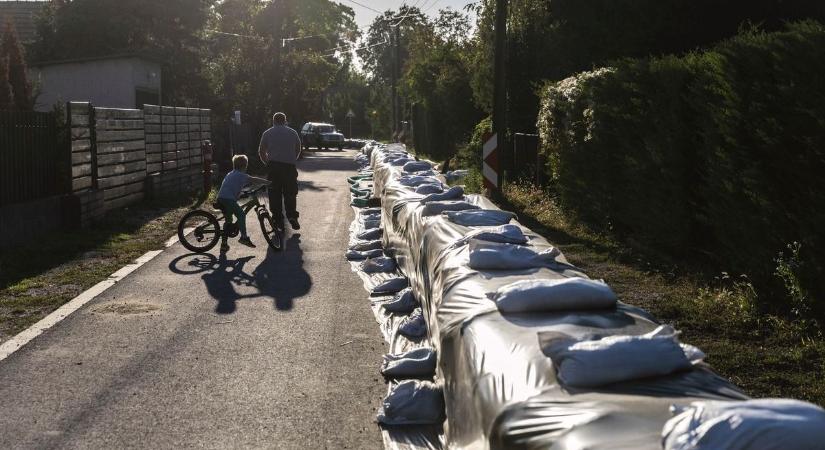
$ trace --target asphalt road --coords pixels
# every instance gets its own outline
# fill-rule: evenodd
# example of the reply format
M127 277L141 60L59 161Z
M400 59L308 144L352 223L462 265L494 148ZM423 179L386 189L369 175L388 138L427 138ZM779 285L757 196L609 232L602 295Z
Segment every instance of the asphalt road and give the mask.
M285 252L268 251L253 214L247 217L252 239L259 246L253 250L235 243L225 258L213 255L195 256L177 244L0 363L0 448L168 448L177 447L234 448L382 448L380 432L372 420L386 390L377 368L385 348L369 307L366 293L344 259L351 214L346 176L355 168L350 153L323 152L308 155L299 163L301 186L299 197L302 230L287 232Z

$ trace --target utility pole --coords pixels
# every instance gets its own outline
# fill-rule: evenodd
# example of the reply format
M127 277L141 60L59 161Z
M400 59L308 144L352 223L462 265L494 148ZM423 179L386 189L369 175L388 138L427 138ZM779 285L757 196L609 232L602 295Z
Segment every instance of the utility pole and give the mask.
M500 155L504 156L499 173L499 186L501 186L503 169L509 169L509 162L506 142L507 120L506 60L507 30L508 0L496 0L495 23L495 48L494 71L494 95L492 120L494 133L498 136L498 147L500 151Z
M393 49L392 86L392 112L393 122L392 129L394 138L397 135L400 118L399 112L398 83L398 79L400 75L400 27L397 23L394 27L393 34L394 38Z

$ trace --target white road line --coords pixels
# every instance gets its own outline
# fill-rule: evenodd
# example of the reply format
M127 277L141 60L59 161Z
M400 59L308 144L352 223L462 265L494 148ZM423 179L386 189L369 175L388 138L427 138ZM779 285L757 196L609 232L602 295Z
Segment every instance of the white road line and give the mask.
M61 321L79 309L133 272L159 255L164 250L156 250L148 252L139 258L133 263L125 266L114 273L107 278L79 295L27 329L0 345L0 362L41 334ZM177 234L166 242L166 249L178 242Z

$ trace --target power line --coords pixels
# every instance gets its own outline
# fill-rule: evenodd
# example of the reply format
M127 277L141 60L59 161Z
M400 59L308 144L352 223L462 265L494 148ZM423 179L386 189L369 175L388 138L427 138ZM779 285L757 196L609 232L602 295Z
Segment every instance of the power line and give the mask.
M351 3L379 14L383 14L383 12L354 0L345 0Z

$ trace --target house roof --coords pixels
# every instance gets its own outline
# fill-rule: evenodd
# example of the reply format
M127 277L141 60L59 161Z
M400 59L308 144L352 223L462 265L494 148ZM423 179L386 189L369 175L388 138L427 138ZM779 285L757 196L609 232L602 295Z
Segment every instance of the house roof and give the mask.
M2 21L1 27L5 27L5 23L6 19L10 20L15 26L19 38L22 43L29 43L37 40L36 21L36 16L49 1L35 0L22 1L14 0L0 0L0 21Z
M101 56L87 57L68 59L56 60L36 61L28 64L33 67L41 67L65 64L80 63L109 60L126 59L138 59L149 62L155 63L161 65L162 63L159 59L144 53L119 53L121 54L116 54Z

